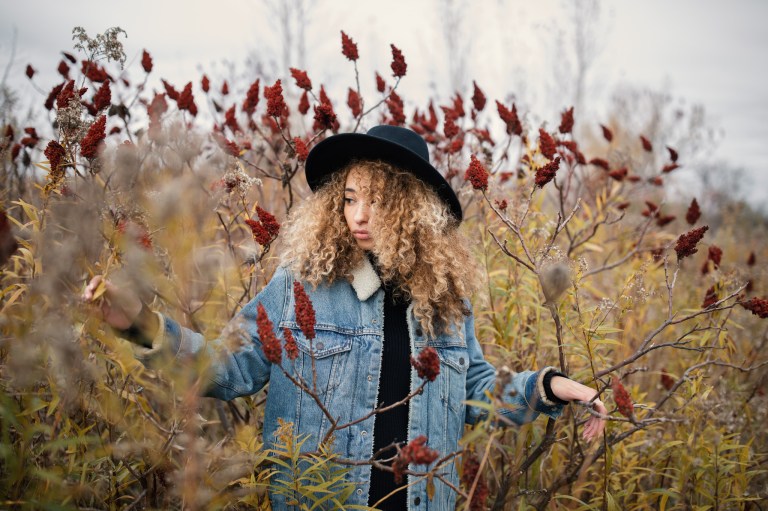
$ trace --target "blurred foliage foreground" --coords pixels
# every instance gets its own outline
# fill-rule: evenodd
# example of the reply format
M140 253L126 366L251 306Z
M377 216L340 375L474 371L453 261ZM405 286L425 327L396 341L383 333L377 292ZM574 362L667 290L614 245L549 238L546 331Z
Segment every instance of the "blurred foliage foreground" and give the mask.
M375 74L375 93L363 94L357 70L358 50L353 40L342 33L342 52L355 79L339 106L301 70L291 70L292 79L269 84L261 78L244 87L203 77L178 90L164 80L162 93L144 89L154 64L145 50L138 79L131 81L117 28L93 38L75 29L77 56L65 52L58 69L63 78L45 99L48 115L27 126L5 110L0 137L0 261L2 273L0 304L0 507L10 509L265 509L272 468L279 463L296 472L291 486L272 489L334 509L352 489L344 481L345 465L328 450L303 458L289 424L283 427L276 451L264 451L261 436L265 392L226 403L198 397L206 369L191 359L176 369L160 361L148 368L136 360L132 347L94 318L94 304L80 303L84 283L97 273L137 289L151 305L212 338L270 278L279 248L278 224L308 191L300 175L307 150L331 132L360 131L378 122L409 126L427 138L435 161L459 193L467 215L462 228L475 243L485 282L474 299L478 332L489 360L503 371L554 365L599 390L611 413L604 438L586 446L579 436L588 408L572 404L560 420L504 429L491 420L466 429L461 451L412 477L435 477L454 462L462 477L457 504L463 509L765 509L766 473L766 282L762 264L768 257L764 223L748 222L737 212L708 211L706 202L680 203L665 195L665 179L681 165L677 151L662 138L632 131L615 118L577 143L573 108L564 110L557 129L533 126L514 103L488 103L477 83L470 101L457 94L440 107L406 108L396 89L408 68L403 54L392 45L392 73Z

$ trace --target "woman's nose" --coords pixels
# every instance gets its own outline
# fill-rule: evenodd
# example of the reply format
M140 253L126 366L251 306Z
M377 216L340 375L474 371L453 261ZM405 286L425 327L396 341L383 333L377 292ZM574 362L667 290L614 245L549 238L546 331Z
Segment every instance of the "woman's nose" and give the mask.
M364 201L360 201L356 210L354 218L357 223L367 223L370 215L370 206Z

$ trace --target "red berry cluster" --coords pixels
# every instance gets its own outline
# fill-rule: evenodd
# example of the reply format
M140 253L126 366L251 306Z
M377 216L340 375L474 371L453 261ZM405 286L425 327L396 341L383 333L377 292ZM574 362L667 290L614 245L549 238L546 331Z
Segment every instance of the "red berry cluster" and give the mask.
M421 435L402 448L392 465L395 480L398 484L402 482L403 475L409 464L428 465L435 461L440 453L426 446L427 440L427 436Z
M296 156L299 161L306 161L308 154L308 148L304 140L296 136L293 140L294 144L294 148Z
M307 339L314 339L316 335L315 328L316 319L314 309L312 303L303 286L300 282L294 281L293 288L294 286L295 310L296 320L302 332Z
M476 157L475 155L471 155L471 162L466 170L464 178L470 182L474 189L483 191L487 190L488 184L488 179L489 175L488 172L482 164Z
M712 263L712 269L718 269L720 265L722 257L723 251L719 247L715 245L711 245L708 250L708 256L703 265L701 270L702 274L707 274L710 270L710 260Z
M483 91L479 87L475 81L473 81L473 94L472 98L473 106L476 112L479 112L483 110L486 104L487 100L485 95Z
M478 479L478 473L480 469L480 464L477 458L474 454L470 454L465 460L461 479L464 487L469 491L477 478L477 483L471 500L469 509L472 511L482 511L486 509L486 503L489 492L487 484L485 480L481 475Z
M246 97L243 103L242 108L249 116L254 113L259 101L260 79L258 79L251 84L246 94Z
M574 122L574 117L573 115L574 107L571 107L563 112L561 118L561 122L559 126L559 132L563 134L571 133L573 128Z
M522 135L522 126L517 113L516 106L513 102L512 108L508 109L503 104L496 100L497 106L497 110L500 117L506 124L506 130L507 134L514 134L519 136Z
M715 286L712 286L706 291L704 300L701 306L703 310L715 304L719 299Z
M349 87L348 92L348 97L347 104L355 118L359 117L362 113L362 101L360 96L357 91L356 91Z
M298 88L308 91L312 89L312 84L307 74L307 72L296 68L290 68L290 72L295 81Z
M700 242L704 235L704 233L709 229L708 225L692 230L687 233L683 234L679 237L675 246L675 250L677 254L678 260L680 260L697 252L697 248L696 245Z
M269 245L279 234L280 225L274 216L261 208L257 206L257 214L260 221L256 221L250 218L244 221L251 228L252 234L256 242L263 246Z
M147 73L151 73L153 66L153 61L149 53L144 49L142 55L141 63L143 70Z
M356 61L359 57L358 49L356 43L346 34L342 30L341 34L342 42L342 53L348 60L352 61Z
M540 188L544 186L554 178L556 174L559 169L560 161L560 157L558 156L552 161L540 168L536 170L535 181L536 185L540 187Z
M749 300L745 302L741 302L742 307L743 307L759 317L763 319L768 318L768 299L764 298L753 297Z
M330 102L321 102L320 104L313 107L314 113L314 121L313 128L317 131L327 129L331 129L333 130L338 123L336 115Z
M49 143L44 152L45 156L49 159L51 173L56 173L58 170L62 160L65 156L66 152L63 146L52 139Z
M274 332L274 326L267 314L263 304L258 303L257 308L257 329L262 346L262 350L268 361L274 364L280 364L282 360L282 349L279 341Z
M666 370L667 369L662 369L662 373L660 378L662 386L667 390L671 390L675 382L675 381L669 374Z
M419 377L431 382L435 380L440 372L440 367L439 358L434 348L430 347L425 347L419 354L417 359L411 358L411 364L416 371Z
M290 360L295 360L298 356L298 348L295 340L290 329L284 327L284 347L287 355Z
M694 225L697 222L701 215L701 211L698 203L696 199L694 198L691 203L687 211L686 216L686 220L690 225Z
M106 133L105 129L106 125L106 116L102 115L91 125L86 135L81 142L81 152L82 156L90 160L96 157L103 144L103 142L106 137Z
M392 44L391 45L392 55L393 59L391 64L391 68L395 77L401 77L406 75L407 65L401 50L400 50Z
M614 400L617 404L618 410L622 415L628 418L632 418L634 409L632 400L628 392L618 378L612 378L611 385Z
M264 91L264 95L267 100L267 115L273 117L282 117L287 111L287 106L284 100L282 86L279 78L272 87L265 86Z
M556 150L556 146L555 141L551 135L547 131L540 127L539 132L539 148L541 152L547 159L552 160L555 154Z

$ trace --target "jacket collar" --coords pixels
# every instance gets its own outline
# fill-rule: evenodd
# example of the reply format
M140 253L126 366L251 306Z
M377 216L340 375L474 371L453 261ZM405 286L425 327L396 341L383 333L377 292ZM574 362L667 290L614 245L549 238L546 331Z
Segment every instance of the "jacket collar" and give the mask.
M373 295L381 286L381 281L377 273L368 257L363 257L361 263L351 271L352 279L351 285L355 291L357 296L360 301L365 301Z

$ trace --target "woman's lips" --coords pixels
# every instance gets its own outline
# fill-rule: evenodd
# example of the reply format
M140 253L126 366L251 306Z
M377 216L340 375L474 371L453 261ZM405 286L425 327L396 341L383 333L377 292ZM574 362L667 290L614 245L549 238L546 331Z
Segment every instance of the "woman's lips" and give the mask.
M370 239L370 234L368 231L360 230L357 230L353 231L353 236L357 239L362 240L366 240Z

